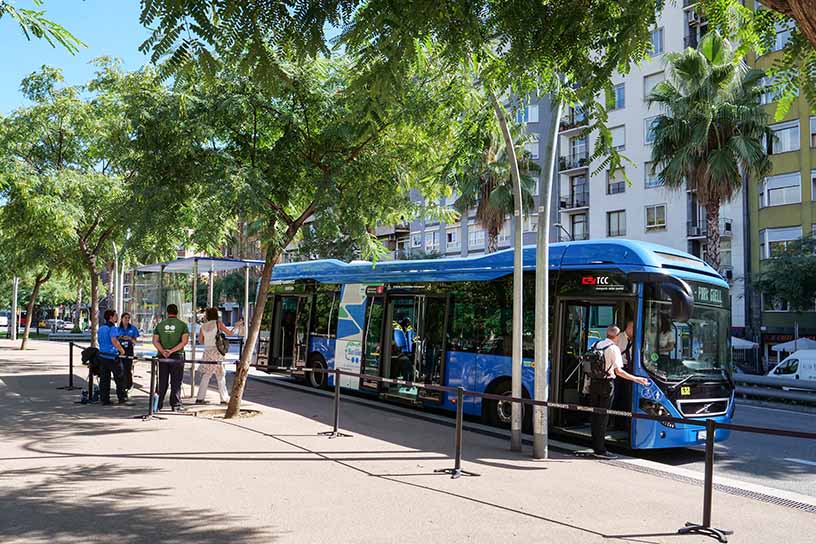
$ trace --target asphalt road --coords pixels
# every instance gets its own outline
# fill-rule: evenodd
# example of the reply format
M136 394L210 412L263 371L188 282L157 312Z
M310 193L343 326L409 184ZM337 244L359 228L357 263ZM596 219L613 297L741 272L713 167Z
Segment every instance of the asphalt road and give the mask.
M816 497L816 441L740 432L732 432L731 437L725 442L717 444L715 452L715 474L748 482ZM738 404L734 420L736 424L811 432L816 432L816 414L800 413L781 409ZM639 452L637 456L664 464L704 472L704 450L695 448L669 451Z

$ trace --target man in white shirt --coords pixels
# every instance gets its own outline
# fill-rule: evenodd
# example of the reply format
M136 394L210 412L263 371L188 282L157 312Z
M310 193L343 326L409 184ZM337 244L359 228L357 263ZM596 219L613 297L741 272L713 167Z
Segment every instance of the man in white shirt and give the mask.
M632 358L632 347L634 340L633 321L629 319L626 323L625 328L620 334L615 342L622 354L624 368L631 368Z
M614 393L614 381L616 376L645 386L649 384L648 379L631 375L623 369L623 361L621 351L617 344L621 331L616 325L610 325L606 332L606 339L598 342L592 348L603 352L605 377L601 379L592 379L590 385L590 405L594 407L610 409ZM612 458L605 448L605 437L608 420L608 414L597 414L593 413L591 426L593 450L596 456L602 458Z

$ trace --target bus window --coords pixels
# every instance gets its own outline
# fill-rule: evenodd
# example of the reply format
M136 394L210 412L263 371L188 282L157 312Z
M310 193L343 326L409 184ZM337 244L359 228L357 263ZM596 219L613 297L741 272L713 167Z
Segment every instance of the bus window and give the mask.
M313 329L313 335L328 338L334 338L336 334L339 299L338 293L332 292L318 291L315 296L315 305Z

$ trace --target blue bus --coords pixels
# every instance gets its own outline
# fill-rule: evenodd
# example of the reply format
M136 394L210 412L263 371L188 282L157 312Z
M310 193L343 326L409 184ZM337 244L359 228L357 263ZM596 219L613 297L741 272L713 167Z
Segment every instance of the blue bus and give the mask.
M332 384L332 376L302 371L304 367L335 368L373 377L402 378L409 376L416 382L466 388L473 391L507 395L511 393L512 300L513 249L480 256L449 259L385 261L377 263L324 260L276 265L255 361L259 369L288 369L316 388ZM664 246L625 240L604 240L550 244L550 400L586 405L586 373L579 362L580 356L605 334L606 327L614 323L622 329L632 320L635 334L627 371L650 379L649 387L625 382L617 388L615 407L642 413L730 421L735 407L730 356L730 318L728 285L718 273L699 258ZM705 432L695 426L614 417L607 437L614 442L635 449L680 447L703 444ZM455 410L448 394L342 375L341 387L408 404ZM535 247L524 247L523 396L532 396L534 375L534 293ZM510 426L510 403L466 396L465 413L480 417L490 425ZM555 432L589 437L589 416L583 413L553 409L549 419ZM525 428L530 426L532 412L525 407ZM716 439L726 439L728 431L718 429ZM408 330L411 342L404 342Z

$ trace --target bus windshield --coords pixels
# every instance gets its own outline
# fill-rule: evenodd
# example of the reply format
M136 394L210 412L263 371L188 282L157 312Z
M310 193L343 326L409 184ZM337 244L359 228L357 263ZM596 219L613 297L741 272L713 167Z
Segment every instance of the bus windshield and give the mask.
M698 377L707 380L728 380L731 372L730 365L730 311L725 308L696 304L687 323L671 319L671 302L662 300L646 299L645 304L643 331L644 341L642 355L643 366L651 373L661 380L672 382Z

